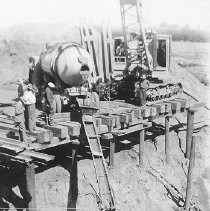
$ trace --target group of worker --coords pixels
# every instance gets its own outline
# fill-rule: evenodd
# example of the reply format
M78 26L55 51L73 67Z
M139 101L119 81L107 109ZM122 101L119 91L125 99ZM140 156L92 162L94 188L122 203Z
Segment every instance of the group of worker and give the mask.
M36 107L35 109L36 98L35 93L39 90L37 90L36 86L32 85L33 84L28 84L26 90L21 90L23 92L19 92L19 98L15 108L15 123L19 130L20 140L21 141L27 143L26 129L27 129L31 132L35 132L36 130ZM20 87L22 87L22 84L21 83L19 88L20 90L21 88Z

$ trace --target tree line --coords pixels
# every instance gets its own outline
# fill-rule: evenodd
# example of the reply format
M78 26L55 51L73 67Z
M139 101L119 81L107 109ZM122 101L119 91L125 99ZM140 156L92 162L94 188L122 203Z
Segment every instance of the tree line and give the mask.
M187 25L182 27L178 27L180 26L174 24L170 25L166 24L167 23L163 23L155 30L159 33L163 34L167 34L172 35L172 40L177 41L181 41L200 42L210 42L210 32L204 29L194 29Z

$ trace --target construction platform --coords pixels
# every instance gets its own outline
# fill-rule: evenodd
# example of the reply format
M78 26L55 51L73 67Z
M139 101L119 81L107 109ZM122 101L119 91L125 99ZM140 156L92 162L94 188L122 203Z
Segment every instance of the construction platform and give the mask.
M29 143L29 147L18 140L18 129L15 127L13 118L6 115L0 115L0 163L8 167L12 162L25 168L26 173L27 189L33 198L27 207L32 208L36 207L35 192L35 169L40 165L46 165L56 157L47 151L50 147L55 149L62 145L68 145L68 150L70 151L72 160L72 167L77 165L78 145L88 145L91 153L99 187L99 194L101 199L100 206L101 210L115 210L115 205L112 190L109 182L108 171L103 154L103 142L109 142L109 167L113 169L114 165L115 144L121 137L138 133L139 137L139 166L143 167L144 163L143 159L144 151L145 129L152 127L152 121L158 118L165 118L165 145L166 163L170 164L169 118L179 113L183 113L187 111L187 120L186 153L188 157L191 144L193 129L193 124L194 112L204 104L200 103L196 103L195 101L179 98L167 101L147 106L139 107L120 101L101 101L99 109L94 109L87 107L81 107L82 112L81 119L77 121L72 121L71 113L57 113L49 116L51 125L47 125L43 119L38 118L37 123L37 130L33 133L27 131L27 135ZM75 175L70 178L73 180L77 179L77 171L70 173ZM76 166L72 168L77 170ZM73 198L75 197L70 194Z

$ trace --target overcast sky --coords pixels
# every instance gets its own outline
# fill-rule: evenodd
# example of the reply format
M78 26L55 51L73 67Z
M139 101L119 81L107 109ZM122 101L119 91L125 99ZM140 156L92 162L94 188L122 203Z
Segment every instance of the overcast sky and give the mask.
M81 17L85 17L92 20L93 23L100 23L102 19L110 19L113 26L120 26L121 22L120 15L119 0L0 0L0 28L4 28L16 24L23 24L33 22L53 23L60 22L68 23L72 25L78 24ZM163 22L177 24L182 26L187 24L195 28L200 26L202 28L210 25L210 0L142 0L144 16L146 26L150 26L157 25Z

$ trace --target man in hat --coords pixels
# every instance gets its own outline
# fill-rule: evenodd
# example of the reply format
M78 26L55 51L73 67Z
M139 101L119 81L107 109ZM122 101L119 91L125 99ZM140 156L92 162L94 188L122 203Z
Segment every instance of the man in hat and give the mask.
M146 76L147 75L143 74L140 79L140 81L135 84L135 101L136 105L141 106L147 105L146 104L146 92L150 85L148 79L147 81Z
M29 130L29 131L34 132L36 129L36 107L35 109L36 98L35 93L38 91L36 87L31 84L28 84L27 90L24 92L23 99L25 101L26 107L25 117L26 119L26 125Z
M23 97L20 97L18 102L17 103L15 107L15 125L18 127L19 131L20 141L25 142L26 142L26 137L25 120L24 113L25 109L25 105L24 102Z

